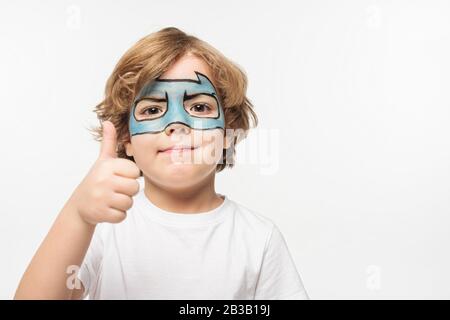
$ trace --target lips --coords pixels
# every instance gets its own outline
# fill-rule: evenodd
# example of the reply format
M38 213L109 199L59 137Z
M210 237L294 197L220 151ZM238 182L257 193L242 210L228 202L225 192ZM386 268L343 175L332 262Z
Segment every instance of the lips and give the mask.
M198 148L198 146L189 146L175 145L177 146L173 146L165 148L164 148L158 151L158 153L163 153L182 152L188 152Z

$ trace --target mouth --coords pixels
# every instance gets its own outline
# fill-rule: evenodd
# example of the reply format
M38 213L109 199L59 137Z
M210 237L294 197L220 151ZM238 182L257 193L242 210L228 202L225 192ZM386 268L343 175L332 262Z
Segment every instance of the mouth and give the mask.
M158 155L159 153L168 154L177 152L181 153L186 152L190 152L200 147L198 146L173 146L171 147L170 147L158 150Z

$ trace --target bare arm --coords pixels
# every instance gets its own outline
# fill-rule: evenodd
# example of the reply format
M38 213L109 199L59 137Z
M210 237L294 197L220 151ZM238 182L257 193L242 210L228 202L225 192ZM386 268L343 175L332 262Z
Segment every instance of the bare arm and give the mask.
M14 299L62 299L81 298L83 291L77 289L72 298L72 291L66 284L70 274L66 273L68 267L72 265L80 266L88 249L95 227L95 226L84 221L80 216L70 200L69 200L59 214L48 234L37 251L25 272L16 291Z
M110 121L102 122L103 138L99 157L87 175L76 189L59 214L52 227L31 261L20 282L15 295L15 299L80 299L84 289L70 289L67 284L70 276L73 269L68 267L75 266L79 269L89 247L96 225L101 222L118 223L125 219L127 210L132 206L133 201L132 197L139 191L139 184L137 180L140 174L140 170L135 163L129 160L117 158L117 138L114 126Z

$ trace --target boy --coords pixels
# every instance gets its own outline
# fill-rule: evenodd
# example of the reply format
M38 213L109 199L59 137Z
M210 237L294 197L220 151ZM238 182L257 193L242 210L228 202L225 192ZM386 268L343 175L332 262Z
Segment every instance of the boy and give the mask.
M18 287L15 299L80 299L88 296L92 299L309 299L282 235L271 220L214 191L215 174L233 163L234 145L244 137L252 121L256 126L257 118L246 95L247 80L240 68L206 43L175 28L166 28L141 39L123 55L107 82L105 98L95 109L103 125L94 132L102 141L100 155L86 176L70 197L28 267ZM68 278L68 270L81 265L74 285ZM141 190L137 179L142 176L145 184Z

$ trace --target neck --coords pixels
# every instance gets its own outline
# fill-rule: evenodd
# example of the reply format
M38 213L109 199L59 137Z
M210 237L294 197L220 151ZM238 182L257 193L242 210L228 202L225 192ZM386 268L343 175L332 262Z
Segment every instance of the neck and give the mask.
M147 198L156 206L166 211L189 214L190 213L199 213L212 210L217 207L223 202L223 198L216 194L214 185L215 183L215 174L213 173L210 177L198 185L183 189L171 189L154 183L148 177L144 176L145 185L144 192Z

